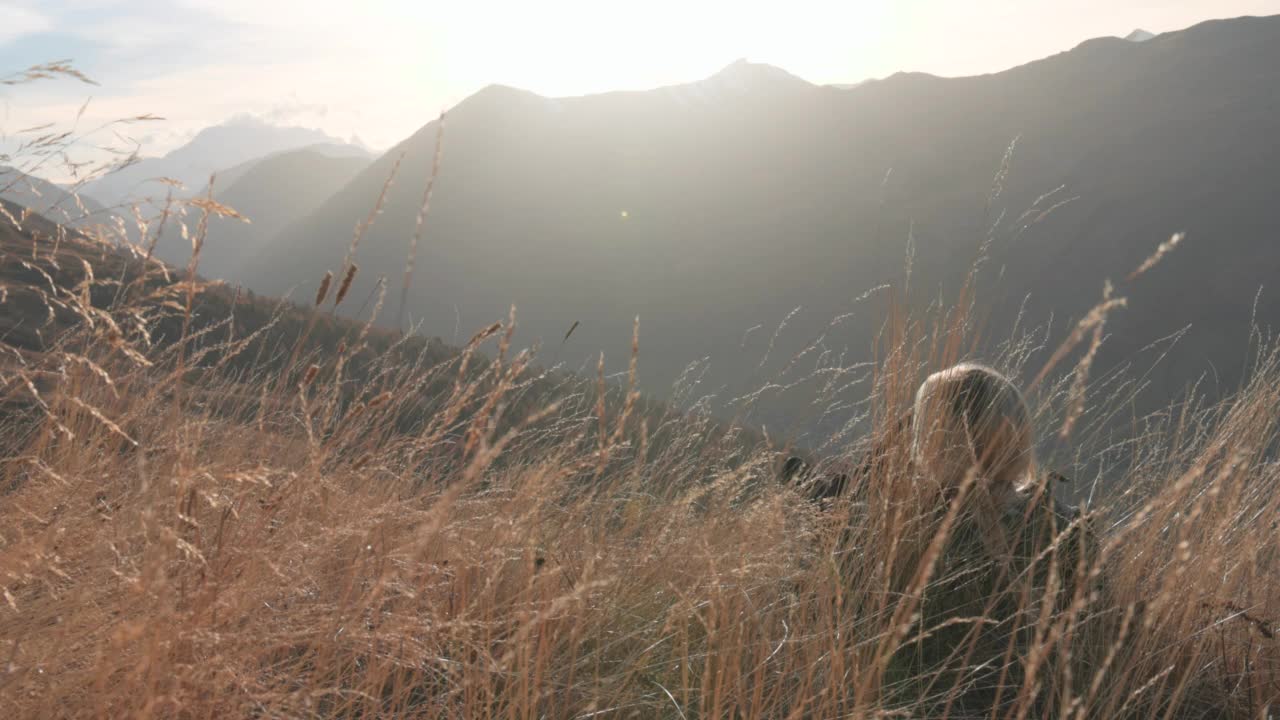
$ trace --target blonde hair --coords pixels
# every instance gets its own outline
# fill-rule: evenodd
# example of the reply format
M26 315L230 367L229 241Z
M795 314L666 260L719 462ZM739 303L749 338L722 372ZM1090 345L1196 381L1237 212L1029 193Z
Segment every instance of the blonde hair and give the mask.
M1021 393L1013 382L992 368L976 363L962 363L930 375L921 385L915 398L912 422L912 454L917 467L944 491L954 489L964 482L970 472L976 472L977 478L995 498L1010 498L1029 476L1033 461L1034 430L1030 411Z

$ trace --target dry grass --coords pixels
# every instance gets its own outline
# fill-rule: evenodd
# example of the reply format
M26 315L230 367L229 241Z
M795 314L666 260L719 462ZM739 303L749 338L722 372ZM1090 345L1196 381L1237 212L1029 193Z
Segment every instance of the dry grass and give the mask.
M1021 717L1257 715L1277 697L1275 550L1276 469L1268 460L1280 407L1275 356L1267 356L1239 398L1148 430L1119 497L1096 510L1097 548L1079 554L1047 534L1034 561L1002 570L972 557L972 528L959 502L947 507L917 493L903 442L889 442L887 457L837 509L823 513L772 481L778 451L729 435L701 444L705 419L668 416L652 425L604 383L530 394L528 357L504 358L512 323L482 332L461 356L418 366L389 353L372 380L345 394L344 350L296 364L279 383L246 381L192 370L200 353L138 347L137 358L87 341L103 319L88 313L53 352L34 353L4 378L15 399L39 387L39 404L6 421L5 434L29 428L5 457L0 566L6 597L0 620L6 661L0 688L15 716L181 716L830 717L880 714ZM919 359L895 352L877 372L878 417L893 417L891 398L909 398ZM437 388L423 422L406 433L402 419L416 388ZM501 346L478 376L464 370L474 350L491 341Z
M541 375L528 354L510 354L516 314L444 357L410 353L369 325L341 324L340 343L313 343L317 314L302 316L290 336L197 317L192 305L211 292L193 274L175 281L137 249L134 273L70 272L67 255L120 257L89 240L49 235L5 249L4 263L29 262L35 318L54 318L40 347L5 350L0 400L0 586L0 702L9 717L369 717L638 718L1031 717L1265 717L1280 698L1276 518L1280 516L1280 467L1273 461L1280 415L1280 354L1261 352L1248 387L1214 406L1185 403L1133 427L1113 494L1096 498L1086 518L1065 521L1046 512L1048 485L1015 523L1023 541L1003 559L988 554L967 500L982 491L974 477L950 503L929 495L916 479L899 421L924 373L964 357L973 332L963 311L913 319L895 308L885 327L866 405L877 459L835 506L823 511L774 479L785 449L699 414L679 414L643 403L630 386ZM1080 428L1089 362L1039 394L1042 434L1056 415ZM168 208L142 236L160 233Z

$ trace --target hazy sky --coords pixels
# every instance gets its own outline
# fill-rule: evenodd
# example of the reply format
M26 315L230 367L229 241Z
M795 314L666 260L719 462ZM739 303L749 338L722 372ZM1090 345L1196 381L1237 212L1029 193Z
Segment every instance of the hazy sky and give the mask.
M69 58L102 85L94 87L63 81L0 90L0 129L7 133L43 122L70 122L85 99L94 96L81 125L144 112L164 116L167 121L131 131L156 155L173 148L198 129L246 112L279 123L317 127L344 138L356 133L371 146L383 150L486 83L505 83L549 95L573 95L613 89L644 88L699 79L740 57L777 65L816 83L851 82L907 69L954 76L995 71L1070 48L1089 37L1126 34L1137 26L1157 32L1179 29L1208 18L1280 14L1280 0L872 0L761 2L734 0L648 0L624 3L601 0L488 1L368 0L341 2L278 0L0 0L0 76L48 60Z

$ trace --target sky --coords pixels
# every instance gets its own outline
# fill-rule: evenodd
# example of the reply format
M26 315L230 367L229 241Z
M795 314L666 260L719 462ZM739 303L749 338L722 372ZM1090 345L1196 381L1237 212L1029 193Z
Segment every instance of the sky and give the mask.
M179 146L200 129L245 113L273 123L317 128L344 139L356 136L373 149L387 149L445 110L489 83L502 83L550 96L578 95L617 89L642 89L698 80L740 58L776 65L814 83L849 83L906 70L949 76L994 72L1068 49L1091 37L1125 34L1138 27L1157 32L1176 30L1209 18L1280 14L1280 0L872 0L760 2L737 0L551 0L503 2L488 0L365 0L341 3L311 0L0 0L0 77L51 60L68 59L100 84L94 87L66 79L0 88L0 136L47 122L83 130L119 118L151 113L165 120L115 128L156 156Z

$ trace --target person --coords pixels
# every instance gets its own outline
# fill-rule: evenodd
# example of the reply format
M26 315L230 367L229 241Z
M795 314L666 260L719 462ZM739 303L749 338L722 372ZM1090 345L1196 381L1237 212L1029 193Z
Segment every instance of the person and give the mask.
M887 547L872 540L876 533L904 533L895 544L918 562L900 564L901 574L888 580L887 590L903 598L915 591L919 604L909 637L915 638L891 656L891 678L931 678L937 699L953 713L988 712L993 706L1022 701L1040 708L1053 697L1057 653L1041 658L1040 683L1031 697L1018 697L1026 672L1025 660L1045 638L1038 630L1046 610L1053 621L1079 625L1079 600L1093 574L1093 537L1081 511L1057 500L1049 485L1058 475L1037 470L1033 416L1016 384L998 371L979 363L962 363L929 375L919 387L910 412L876 433L851 473L816 477L812 465L796 455L785 460L782 470L785 481L797 485L809 500L831 507L835 498L851 496L850 519L838 543L842 566L865 561L866 549L854 546ZM911 497L924 503L909 524L883 517L886 500L899 503ZM936 537L941 539L925 588L912 587ZM902 693L911 693L914 683L894 681ZM1085 648L1074 662L1090 657Z

